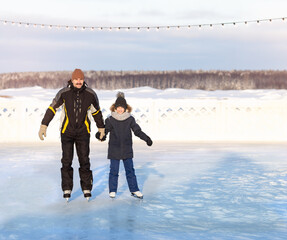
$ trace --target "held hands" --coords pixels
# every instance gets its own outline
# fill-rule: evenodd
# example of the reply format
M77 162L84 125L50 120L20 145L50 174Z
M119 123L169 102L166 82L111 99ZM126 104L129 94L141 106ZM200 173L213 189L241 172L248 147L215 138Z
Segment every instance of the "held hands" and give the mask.
M106 140L105 129L106 128L98 128L98 131L95 136L99 141L105 141Z
M146 141L146 142L148 146L152 146L153 143L150 137L148 137Z
M43 138L46 137L46 134L47 126L42 124L40 127L39 133L38 134L40 139L43 140L45 139ZM42 136L44 135L44 137Z

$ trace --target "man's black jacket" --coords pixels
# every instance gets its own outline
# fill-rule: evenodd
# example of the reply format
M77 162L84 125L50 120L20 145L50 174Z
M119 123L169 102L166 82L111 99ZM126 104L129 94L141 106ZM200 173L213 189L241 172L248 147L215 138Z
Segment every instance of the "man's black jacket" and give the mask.
M55 115L58 108L63 105L62 109L64 116L61 129L61 133L70 132L76 132L80 131L82 134L84 130L85 131L90 134L90 121L88 115L88 111L90 110L98 128L104 128L104 123L102 113L100 109L98 98L95 92L91 88L87 87L85 81L83 85L80 89L74 87L71 81L69 81L68 86L64 88L59 91L49 107L46 112L42 121L42 124L48 126L51 121Z

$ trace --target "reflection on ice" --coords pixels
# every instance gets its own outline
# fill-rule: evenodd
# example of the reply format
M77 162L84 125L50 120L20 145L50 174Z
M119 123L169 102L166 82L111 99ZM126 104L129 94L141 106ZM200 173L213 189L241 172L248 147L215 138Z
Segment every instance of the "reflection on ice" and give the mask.
M68 204L62 197L60 185L60 161L61 153L60 144L32 145L23 145L7 144L1 146L0 157L0 239L287 239L287 154L285 145L249 144L212 144L157 142L147 151L146 146L137 141L134 146L135 154L134 162L140 189L144 194L143 201L130 196L126 183L123 166L121 164L119 183L119 191L115 200L108 197L108 179L109 165L106 156L106 143L91 144L91 160L94 177L93 195L89 203L85 200L79 186L78 167L77 159L74 160L74 187L71 200Z

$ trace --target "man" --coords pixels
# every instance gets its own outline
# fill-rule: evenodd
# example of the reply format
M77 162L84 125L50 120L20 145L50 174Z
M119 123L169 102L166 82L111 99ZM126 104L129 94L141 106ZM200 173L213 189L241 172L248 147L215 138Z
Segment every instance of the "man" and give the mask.
M62 161L61 175L62 183L63 197L69 200L73 187L73 170L72 165L74 146L75 144L80 167L79 168L80 183L84 196L88 201L91 196L91 193L93 181L92 171L90 169L90 163L89 154L90 150L89 146L90 142L90 121L88 117L88 111L90 111L97 125L100 136L100 140L104 138L105 132L104 123L102 113L99 106L99 102L96 94L84 81L84 74L81 69L75 69L72 74L72 79L69 81L67 86L59 91L46 112L40 126L39 135L40 139L44 141L43 134L46 138L46 131L49 124L55 115L59 107L63 105L63 111L64 117L61 128Z

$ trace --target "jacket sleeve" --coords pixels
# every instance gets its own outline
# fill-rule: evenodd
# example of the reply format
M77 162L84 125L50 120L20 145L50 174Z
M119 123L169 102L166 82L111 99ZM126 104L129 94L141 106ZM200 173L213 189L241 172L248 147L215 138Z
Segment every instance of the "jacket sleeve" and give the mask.
M99 101L97 96L95 92L93 90L89 88L88 91L93 94L93 98L91 106L91 113L93 117L95 122L96 122L96 126L99 128L104 128L105 126L102 113L99 105Z
M105 124L105 132L106 136L110 131L111 133L112 127L112 125L111 125L109 117L107 119L106 117Z
M147 141L148 137L141 129L139 125L136 122L134 118L135 117L132 117L131 126L131 128L135 135L136 136L145 141Z
M56 112L60 106L64 103L62 96L62 93L67 89L63 89L59 91L53 100L48 109L47 109L42 121L41 124L48 126L50 122L53 118L55 116Z

